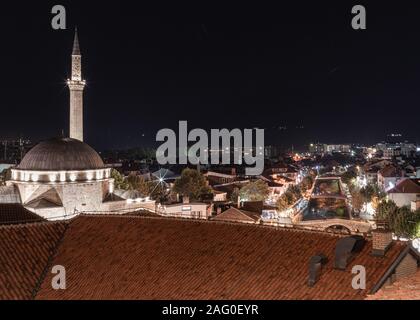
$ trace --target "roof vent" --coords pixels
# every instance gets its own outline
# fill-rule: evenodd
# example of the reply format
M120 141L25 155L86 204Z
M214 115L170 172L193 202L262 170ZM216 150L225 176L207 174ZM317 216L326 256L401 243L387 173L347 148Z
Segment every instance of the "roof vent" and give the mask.
M335 261L334 266L336 269L345 270L348 264L352 261L356 254L360 252L364 248L365 241L364 237L359 235L354 235L340 239L337 243L335 251Z
M327 260L326 256L322 254L318 254L318 255L311 257L310 262L309 269L309 273L308 286L312 288L319 279L321 274L322 266L326 264Z

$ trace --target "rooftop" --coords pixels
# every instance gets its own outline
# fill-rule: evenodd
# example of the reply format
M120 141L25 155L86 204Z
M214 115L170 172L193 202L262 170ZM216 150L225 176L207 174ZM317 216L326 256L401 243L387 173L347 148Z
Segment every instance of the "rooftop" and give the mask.
M24 208L22 204L14 204L0 203L0 226L2 225L19 224L37 222L41 221L45 221L44 219L28 210Z
M384 177L397 177L401 176L401 172L399 168L398 168L393 165L388 165L380 170L379 173Z
M232 207L212 218L212 220L219 221L235 222L256 223L261 219L261 215L255 212L249 211L244 210L233 207Z
M415 193L420 194L420 179L409 179L407 178L402 181L393 188L392 189L387 192L389 193Z
M33 299L36 293L46 267L51 256L53 256L61 238L64 233L66 224L61 222L50 223L50 222L20 225L6 226L0 226L0 300L20 300Z
M375 294L367 298L370 300L420 300L420 271L413 276L401 279L390 285L386 285L382 288Z
M364 299L372 287L377 284L405 246L400 243L395 243L383 258L371 256L371 246L369 242L344 271L333 269L334 251L339 236L304 231L217 222L181 220L124 216L80 216L71 222L52 264L66 266L68 288L58 292L51 288L51 273L47 275L36 298L41 299ZM322 251L328 258L319 281L314 287L307 287L309 259ZM367 290L354 290L351 285L352 278L351 267L356 264L365 265L367 273Z

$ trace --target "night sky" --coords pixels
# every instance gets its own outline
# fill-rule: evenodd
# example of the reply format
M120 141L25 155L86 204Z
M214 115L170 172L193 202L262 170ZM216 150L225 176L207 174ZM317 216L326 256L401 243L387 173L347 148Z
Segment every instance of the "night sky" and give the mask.
M0 3L1 109L0 138L26 137L36 141L59 135L63 129L68 136L69 92L64 83L70 74L70 57L75 23L78 27L84 76L88 84L85 90L85 141L98 150L152 145L157 131L163 128L177 128L179 120L189 120L189 128L266 128L266 144L295 145L320 141L328 143L376 143L392 133L403 133L403 139L420 142L420 15L413 3L395 2L392 6L382 1L375 4L364 1L309 1L269 6L257 2L249 3L239 2L234 5L201 0L202 6L180 5L176 0L169 5L159 1L159 6L139 5L140 1L70 1L14 1L15 5ZM356 31L351 28L351 7L357 4L365 5L367 12L367 30ZM53 4L63 4L67 10L67 30L53 30L51 26Z

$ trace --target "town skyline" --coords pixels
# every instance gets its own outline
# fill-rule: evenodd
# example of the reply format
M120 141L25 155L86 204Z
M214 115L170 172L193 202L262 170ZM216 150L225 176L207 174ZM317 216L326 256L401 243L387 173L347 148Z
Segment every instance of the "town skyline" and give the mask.
M273 20L253 10L254 20L222 10L215 16L209 9L191 16L189 10L169 17L140 5L136 9L119 4L72 3L54 4L48 16L44 5L29 5L23 13L32 29L13 21L15 28L2 39L9 49L0 50L5 63L3 81L5 110L0 132L0 300L144 300L155 316L176 316L243 315L266 318L265 300L420 300L420 153L416 80L416 51L420 49L407 34L393 33L412 24L409 12L398 28L389 29L389 7L369 7L368 27L364 5L332 5L314 14L319 6L283 5L281 16ZM22 71L30 77L22 93ZM394 47L397 43L406 45L402 51ZM52 23L38 22L48 17ZM272 42L282 35L282 43ZM400 68L411 63L412 69ZM150 300L160 300L153 307Z

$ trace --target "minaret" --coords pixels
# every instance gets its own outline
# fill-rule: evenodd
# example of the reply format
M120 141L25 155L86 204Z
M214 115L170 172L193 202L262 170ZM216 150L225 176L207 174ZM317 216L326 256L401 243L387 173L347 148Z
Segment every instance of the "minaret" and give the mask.
M70 91L70 137L78 140L83 141L83 90L86 82L82 80L81 65L81 57L77 33L77 29L76 27L72 55L72 62L71 79L67 81Z

